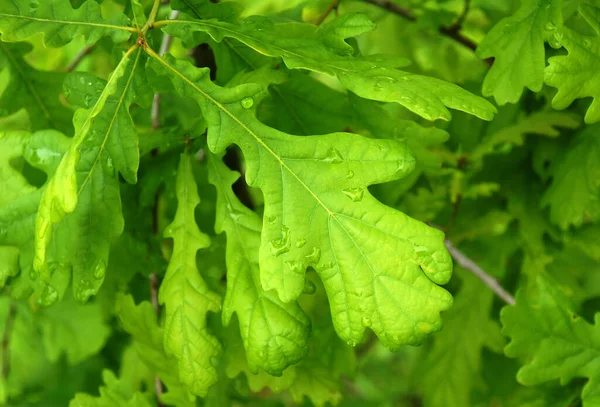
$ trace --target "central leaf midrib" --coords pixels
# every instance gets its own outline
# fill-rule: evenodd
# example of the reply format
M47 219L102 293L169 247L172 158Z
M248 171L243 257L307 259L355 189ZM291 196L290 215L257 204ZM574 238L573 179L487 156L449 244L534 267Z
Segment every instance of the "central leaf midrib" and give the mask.
M71 25L80 25L98 27L115 29L123 31L134 32L138 32L133 27L123 26L119 26L106 24L86 22L77 21L59 20L53 20L49 19L26 16L12 14L0 13L0 17L4 17L18 19L28 20L40 22L44 23L64 24Z

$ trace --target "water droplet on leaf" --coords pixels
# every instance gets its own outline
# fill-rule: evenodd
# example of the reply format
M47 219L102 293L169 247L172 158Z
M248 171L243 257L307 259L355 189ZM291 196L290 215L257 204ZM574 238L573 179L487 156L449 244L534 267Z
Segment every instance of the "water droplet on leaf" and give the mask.
M339 151L333 148L329 148L324 159L322 159L322 161L336 164L339 163L343 162L343 158Z
M296 242L296 247L299 248L303 247L306 243L306 239L302 238L298 238Z
M104 261L100 261L97 265L93 273L93 277L98 280L103 279L106 273L106 264Z
M245 109L248 109L252 107L254 103L254 101L252 97L246 97L242 99L241 104Z
M349 180L350 179L354 177L354 173L351 169L350 172L349 170L346 176Z
M272 225L273 224L275 224L277 217L275 216L268 216L270 217L266 217L267 222Z
M342 192L354 202L358 202L362 200L364 195L364 189L362 188L347 188L342 190Z
M321 254L321 250L319 248L315 247L313 247L313 251L310 254L305 256L305 258L309 264L317 264L320 259Z
M48 285L47 285L42 289L42 291L38 300L39 305L43 307L47 307L55 303L58 299L58 292L52 286Z
M372 322L371 318L367 317L363 317L362 320L362 324L366 327L370 327L372 324Z
M284 225L281 232L281 238L270 241L271 248L271 252L274 256L278 256L289 251L291 244L290 233L289 229Z
M303 273L306 267L305 264L299 261L290 261L286 262L286 264L290 269L292 272L300 274Z
M556 29L556 26L551 22L547 22L544 27L545 30L548 31L552 31Z
M93 100L93 96L88 94L88 95L85 96L84 103L85 107L89 107L92 104Z

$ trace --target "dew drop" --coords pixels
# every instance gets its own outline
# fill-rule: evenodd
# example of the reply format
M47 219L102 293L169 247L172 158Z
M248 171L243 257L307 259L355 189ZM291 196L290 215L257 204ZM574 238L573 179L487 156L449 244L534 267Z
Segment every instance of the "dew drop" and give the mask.
M70 96L71 92L71 90L69 89L64 89L64 96L68 98Z
M55 303L58 299L58 292L52 286L48 285L46 285L43 289L38 300L39 305L43 307L47 307Z
M369 327L372 325L372 321L371 318L365 316L365 317L362 318L362 322L363 326L368 327Z
M305 256L306 261L310 264L316 264L319 262L321 254L321 250L317 247L313 247L313 251L308 255Z
M411 81L411 78L407 76L403 76L402 79L404 82L408 82Z
M374 86L373 85L374 90L378 92L383 90L384 86L379 82L376 82Z
M305 264L303 262L297 261L289 261L285 264L289 267L292 272L300 274L304 272L305 268Z
M343 162L343 158L339 151L334 148L329 148L324 159L322 159L322 161L336 164L339 163Z
M290 233L289 229L284 225L281 232L281 239L275 239L270 241L271 248L271 252L274 256L278 256L289 251L291 244Z
M93 277L98 280L99 280L103 279L106 273L106 264L104 261L100 261L97 265L93 273Z
M93 99L93 96L88 94L88 95L85 96L84 103L85 107L89 107L92 103Z
M350 172L349 170L346 176L349 180L350 179L354 177L354 173L351 169Z
M32 268L29 273L29 276L30 280L36 280L38 276L38 273Z
M299 248L303 247L306 243L306 239L302 238L298 238L295 244L297 248Z
M252 97L246 97L242 99L241 104L243 108L247 109L251 108L254 104L254 101Z
M347 344L352 347L355 347L356 345L356 341L352 340L348 340L350 341L347 341Z
M551 22L547 22L544 27L545 30L548 31L553 31L558 27Z
M362 200L364 195L364 189L362 188L347 188L342 190L342 192L354 202L358 202Z
M79 80L81 84L85 84L85 79L82 75Z
M583 40L583 46L587 49L589 49L591 46L591 41L587 38Z
M31 0L29 4L30 9L30 13L34 13L37 9L39 6L39 1L37 0Z
M275 224L277 217L275 216L269 216L267 217L266 218L267 222L272 225Z

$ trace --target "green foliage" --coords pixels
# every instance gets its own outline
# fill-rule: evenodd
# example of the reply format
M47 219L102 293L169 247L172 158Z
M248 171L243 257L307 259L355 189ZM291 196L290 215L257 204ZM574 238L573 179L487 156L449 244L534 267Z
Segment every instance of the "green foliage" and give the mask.
M282 0L213 2L208 0L11 0L0 4L0 406L283 406L298 405L466 407L477 406L600 406L600 227L600 146L598 128L600 4L590 0L463 1Z

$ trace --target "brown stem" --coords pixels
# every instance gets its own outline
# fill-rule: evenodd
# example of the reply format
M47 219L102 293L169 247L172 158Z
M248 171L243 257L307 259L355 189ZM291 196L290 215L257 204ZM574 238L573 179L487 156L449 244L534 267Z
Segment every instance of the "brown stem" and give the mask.
M470 5L470 1L466 0L465 10L457 22L450 27L440 27L438 31L443 35L474 51L476 50L477 46L475 42L463 35L460 31L462 23L468 12ZM365 2L384 9L405 19L414 23L417 19L410 10L404 8L388 0L362 0ZM492 58L484 60L486 63L491 66L493 62Z
M328 16L331 12L335 10L337 13L337 9L339 5L340 0L332 0L331 2L325 11L319 16L315 22L315 25L320 25Z
M490 288L503 300L510 305L515 305L515 298L503 288L496 279L487 273L479 266L457 248L453 244L450 240L446 239L444 243L453 258L460 266L476 275L482 282Z
M95 43L94 45L87 46L82 49L69 64L66 68L66 72L72 72L79 64L83 59L84 58L92 52L95 47Z
M161 95L157 93L154 96L152 105L151 110L151 118L152 128L155 130L160 127L160 103ZM162 56L167 53L170 48L172 44L173 39L169 34L164 34L161 43L159 51L159 55ZM175 10L170 13L169 20L177 19L180 13L179 11Z
M10 339L12 332L13 323L16 311L15 305L11 301L8 311L5 322L5 327L1 345L2 349L2 365L1 374L4 381L6 381L8 377L10 370L10 352L9 347L10 343Z

